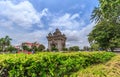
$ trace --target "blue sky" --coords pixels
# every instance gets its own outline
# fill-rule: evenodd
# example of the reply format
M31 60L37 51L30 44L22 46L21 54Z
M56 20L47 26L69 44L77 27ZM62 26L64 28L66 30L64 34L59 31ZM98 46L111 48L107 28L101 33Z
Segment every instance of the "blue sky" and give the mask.
M8 35L13 39L12 42L13 45L18 45L22 43L23 42L34 42L36 41L43 44L47 47L47 41L46 37L49 32L54 32L56 28L59 28L67 37L67 41L66 43L67 47L72 46L78 46L81 48L84 46L89 46L88 39L87 41L87 36L92 29L95 25L95 23L91 22L90 21L90 16L93 9L98 6L98 1L96 0L55 0L0 0L0 38L5 36Z

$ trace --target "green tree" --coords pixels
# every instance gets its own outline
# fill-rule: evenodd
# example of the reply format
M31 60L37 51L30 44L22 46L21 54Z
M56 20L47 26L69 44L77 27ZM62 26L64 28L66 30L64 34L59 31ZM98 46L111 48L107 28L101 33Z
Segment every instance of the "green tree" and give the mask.
M74 51L74 48L73 47L69 47L69 51Z
M99 47L105 50L111 49L112 52L115 49L113 48L120 47L120 43L119 45L120 39L119 41L120 37L120 24L117 22L116 22L118 19L120 15L120 9L119 11L120 5L120 0L99 0L100 4L100 6L94 9L91 17L92 21L95 21L96 23L96 25L90 34L89 35L89 39L88 37L91 46L96 43L100 46Z
M0 39L0 49L4 52L5 51L7 47L11 45L11 40L12 40L9 36L5 36L5 37Z
M91 46L91 50L94 51L102 50L99 45L98 43L93 43Z
M42 51L45 50L45 46L42 44L40 44L38 48L38 51Z
M0 38L0 51L3 51L4 45L3 46L4 38Z
M17 52L17 49L16 48L12 46L8 46L6 49L6 51L13 52Z
M22 46L23 50L31 51L30 50L30 48L28 46L24 45Z
M68 48L70 49L68 50L73 51L79 51L80 50L78 46L73 46Z
M90 47L86 46L84 46L83 49L85 51L89 51L90 49Z
M32 46L32 50L37 51L39 51L39 48L35 47L37 46Z
M58 50L54 45L51 49L51 51L57 51L58 53Z
M64 48L61 50L65 51L68 51L68 48Z
M10 46L11 44L11 40L12 40L9 36L5 36L5 46Z

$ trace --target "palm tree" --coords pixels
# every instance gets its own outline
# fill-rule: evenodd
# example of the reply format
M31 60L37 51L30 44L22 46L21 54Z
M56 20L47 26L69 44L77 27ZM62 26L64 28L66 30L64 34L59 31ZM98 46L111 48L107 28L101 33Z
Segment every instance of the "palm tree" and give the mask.
M0 42L1 51L4 51L5 47L4 49L5 44L5 40L6 39L2 38L1 37Z
M1 38L0 41L0 47L3 52L4 52L7 47L10 46L11 42L12 39L8 36L5 36L5 38Z
M5 46L9 46L11 44L11 40L12 40L9 36L5 36L4 40L5 38Z

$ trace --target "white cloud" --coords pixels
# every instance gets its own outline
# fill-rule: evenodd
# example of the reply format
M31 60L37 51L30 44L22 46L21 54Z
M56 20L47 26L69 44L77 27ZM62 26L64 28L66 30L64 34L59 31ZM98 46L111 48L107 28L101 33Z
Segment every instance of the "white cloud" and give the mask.
M49 13L47 8L44 8L40 14L40 18L43 16L47 16Z
M95 25L95 23L92 23L88 25L81 30L64 30L63 33L65 33L67 37L67 47L74 46L80 46L78 47L83 48L83 46L89 46L88 38L87 37L88 35L92 30Z
M44 8L39 14L39 19L43 19L41 18L45 16L46 17L48 17L50 13L49 12L47 8ZM43 21L39 21L39 24L37 26L41 28L45 25L41 22Z
M13 45L17 44L21 44L21 43L26 41L33 42L37 41L46 45L47 46L46 40L45 39L47 34L45 30L36 30L33 28L35 31L31 32L27 30L33 26L35 26L32 24L37 24L37 26L41 28L41 27L45 26L44 25L41 20L41 19L43 16L47 16L48 14L49 13L47 8L43 9L41 12L37 12L34 8L33 6L29 1L25 0L20 2L16 4L12 0L10 1L11 0L6 1L2 0L4 1L0 1L0 37L5 37L3 36L8 35L13 39L12 43Z
M62 16L57 16L53 18L51 23L50 26L53 27L63 27L67 29L76 29L80 27L85 24L83 20L79 21L78 21L75 19L80 17L78 13L77 15L77 13L72 15L68 13L67 13Z
M12 25L14 24L10 21L7 21L3 19L1 20L0 21L0 26L6 28L10 29L11 31L13 29Z
M71 21L73 18L73 20L77 18L79 18L79 14L75 13L77 14L75 14L71 16Z
M5 17L3 18L8 19L5 21L9 21L8 20L12 22L12 23L18 25L16 26L20 26L24 28L28 28L32 27L33 24L38 24L43 26L43 25L40 20L40 15L34 8L32 4L28 1L23 1L17 4L15 4L11 1L0 1L0 16Z

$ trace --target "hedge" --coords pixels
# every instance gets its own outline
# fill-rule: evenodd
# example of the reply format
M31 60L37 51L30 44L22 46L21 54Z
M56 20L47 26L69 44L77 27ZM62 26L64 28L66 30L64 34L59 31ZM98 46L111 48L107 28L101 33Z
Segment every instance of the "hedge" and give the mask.
M77 71L81 69L83 69L93 64L102 63L107 61L112 58L112 57L116 55L110 52L80 52L68 53L64 53L56 52L58 53L44 52L46 53L30 54L31 55L25 54L1 54L0 57L0 77L62 77L66 75L68 76L72 73Z

